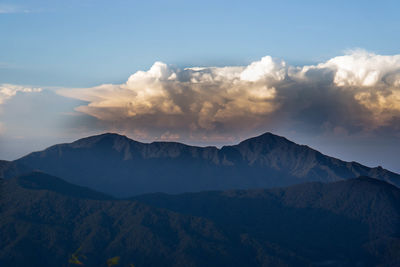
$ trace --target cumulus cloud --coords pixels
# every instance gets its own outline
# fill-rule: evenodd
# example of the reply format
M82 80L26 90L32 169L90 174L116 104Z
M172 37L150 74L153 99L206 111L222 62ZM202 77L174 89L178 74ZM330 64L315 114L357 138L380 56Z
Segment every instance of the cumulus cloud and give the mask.
M0 104L2 104L8 99L9 99L14 96L19 92L29 93L36 92L40 92L43 90L40 88L35 88L22 86L18 85L8 84L0 84Z
M248 134L257 131L270 130L277 126L296 129L306 128L321 132L326 131L342 133L363 132L372 132L381 129L397 129L400 116L400 55L384 56L370 53L360 49L315 65L296 67L288 65L285 61L267 56L246 66L236 67L200 67L179 69L157 61L148 71L139 71L130 76L125 84L106 84L91 88L65 89L58 91L61 95L87 101L87 105L79 106L76 110L96 118L113 129L124 130L138 136L147 136L153 138L180 140L207 138L215 139Z
M360 105L366 109L365 113L370 116L364 121L363 128L374 129L392 124L394 118L400 117L400 55L383 56L361 50L355 50L346 55L333 58L323 63L313 66L306 66L299 68L294 68L290 70L290 76L297 81L308 82L317 82L323 80L330 82L341 95L350 94L354 100L355 104ZM333 77L327 80L327 75Z

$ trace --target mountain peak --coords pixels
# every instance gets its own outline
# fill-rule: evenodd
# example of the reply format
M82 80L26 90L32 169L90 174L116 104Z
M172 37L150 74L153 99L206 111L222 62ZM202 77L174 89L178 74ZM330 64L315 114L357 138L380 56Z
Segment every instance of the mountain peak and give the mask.
M97 145L103 143L115 143L115 142L119 143L132 142L136 142L124 135L122 135L115 133L104 133L102 134L96 135L83 138L71 143L71 146L75 148L80 147L90 147L96 144Z
M116 133L111 132L108 132L104 133L87 137L86 138L82 138L76 141L83 140L94 139L98 140L106 138L119 138L130 139L127 136Z
M277 135L273 134L270 132L266 132L262 134L245 140L239 143L239 145L248 143L267 144L265 143L274 144L284 143L291 144L295 144L295 143L282 136Z

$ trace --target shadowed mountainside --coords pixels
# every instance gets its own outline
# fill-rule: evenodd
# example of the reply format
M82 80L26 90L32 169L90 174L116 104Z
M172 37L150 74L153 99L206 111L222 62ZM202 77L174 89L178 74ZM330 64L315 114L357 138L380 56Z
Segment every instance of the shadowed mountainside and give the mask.
M228 233L221 227L217 227L211 220L193 216L180 214L163 209L154 208L136 201L104 198L102 194L66 183L59 179L42 173L34 173L4 181L0 204L0 234L2 238L0 245L0 266L76 266L84 264L86 266L105 266L108 259L119 257L119 266L128 266L132 264L137 266L254 266L266 264L283 265L290 263L305 263L304 260L266 241L264 249L270 252L261 259L253 258L257 251L251 238L242 236L238 233ZM60 187L67 188L62 192L58 191Z
M32 168L27 167L20 163L11 161L0 160L0 179L5 178L10 178L18 176L28 172L32 171Z
M346 162L327 156L306 146L296 144L282 137L267 133L260 136L251 138L233 146L225 146L220 149L213 147L197 147L171 142L155 142L148 144L138 142L117 134L104 134L81 139L72 143L56 145L42 151L33 153L13 162L63 178L70 182L120 197L155 192L177 193L210 190L245 189L285 186L313 181L331 182L365 175L371 177L384 180L400 187L400 175L390 172L379 167L375 168L369 168L355 162Z
M240 190L220 192L216 191L212 192L189 193L177 195L170 195L161 193L144 195L132 198L153 206L175 211L183 214L197 216L212 220L227 231L241 231L246 233L260 241L264 239L295 252L298 256L307 259L311 259L312 265L329 265L338 266L370 265L397 266L400 262L400 256L398 252L400 248L400 190L396 187L375 179L364 177L326 184L316 182L297 185L286 188L280 188L265 190Z
M0 216L0 266L68 266L75 266L80 263L90 266L106 266L107 259L118 257L120 266L194 266L305 266L313 265L342 266L362 266L369 265L398 266L400 259L398 252L400 245L400 190L384 182L369 178L361 178L326 184L314 182L290 187L265 190L241 190L218 192L187 193L180 195L154 194L139 196L129 200L117 200L89 189L73 185L55 177L37 172L4 181L1 187Z

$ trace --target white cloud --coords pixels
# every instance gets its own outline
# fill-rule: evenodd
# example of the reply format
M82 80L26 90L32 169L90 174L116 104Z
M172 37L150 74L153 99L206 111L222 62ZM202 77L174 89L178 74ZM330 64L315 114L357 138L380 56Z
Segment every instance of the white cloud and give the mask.
M400 108L400 55L379 55L362 50L354 50L343 56L338 56L318 65L293 68L289 69L290 77L297 81L308 82L330 82L340 90L346 90L352 92L354 98L358 104L360 104L369 110L371 117L369 123L364 126L367 128L374 128L387 125L394 118L399 116ZM332 80L327 79L331 74Z
M293 68L292 66L288 74L295 79L310 80L311 77L307 76L314 72L323 73L332 72L334 77L333 82L335 85L340 86L368 87L380 85L397 86L400 84L400 55L392 55L388 56L378 55L362 50L354 50L343 56L335 57L323 63L315 65ZM324 75L320 75L316 78L324 79Z
M355 50L343 56L336 57L316 65L297 67L289 66L283 61L267 56L246 66L238 67L201 67L178 69L158 61L147 71L139 71L130 76L126 83L118 85L106 84L92 88L72 89L65 89L58 91L61 95L87 101L87 105L79 106L77 110L94 117L113 128L149 134L164 138L182 136L197 138L214 133L216 137L266 128L270 125L285 124L301 127L311 126L322 131L336 128L346 132L359 131L373 131L382 127L392 127L393 121L400 117L400 55L384 56L378 55L361 50Z
M393 80L392 74L398 75L400 71L400 55L388 56L377 55L372 53L369 53L363 50L356 50L350 54L333 58L320 66L321 67L328 67L336 70L334 81L338 86L361 86L365 87L378 85L380 83L388 83L389 86L399 82L398 78Z
M244 81L251 81L253 82L258 81L261 79L270 79L280 81L284 79L286 74L286 62L282 61L273 60L270 56L265 56L259 61L253 62L242 71L240 75L240 79Z
M22 86L18 85L8 84L0 84L0 104L2 104L8 99L9 99L14 96L19 92L29 93L34 92L40 92L43 90L40 88L35 88Z
M20 92L25 93L41 92L43 90L40 88L35 88L22 86L18 85L8 84L0 84L0 116L3 113L2 106L5 102L6 101L15 96ZM0 135L4 134L6 130L5 124L4 123L0 121Z

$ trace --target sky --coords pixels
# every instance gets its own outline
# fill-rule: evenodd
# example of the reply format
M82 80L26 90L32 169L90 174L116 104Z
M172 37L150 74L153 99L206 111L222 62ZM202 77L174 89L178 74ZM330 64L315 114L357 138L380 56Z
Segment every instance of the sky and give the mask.
M120 133L140 141L169 140L198 145L227 145L269 131L314 148L326 154L350 161L357 161L372 167L379 165L400 173L400 55L398 30L400 26L399 1L112 1L43 1L0 1L0 159L13 159L56 143L69 142L81 137L108 131Z

